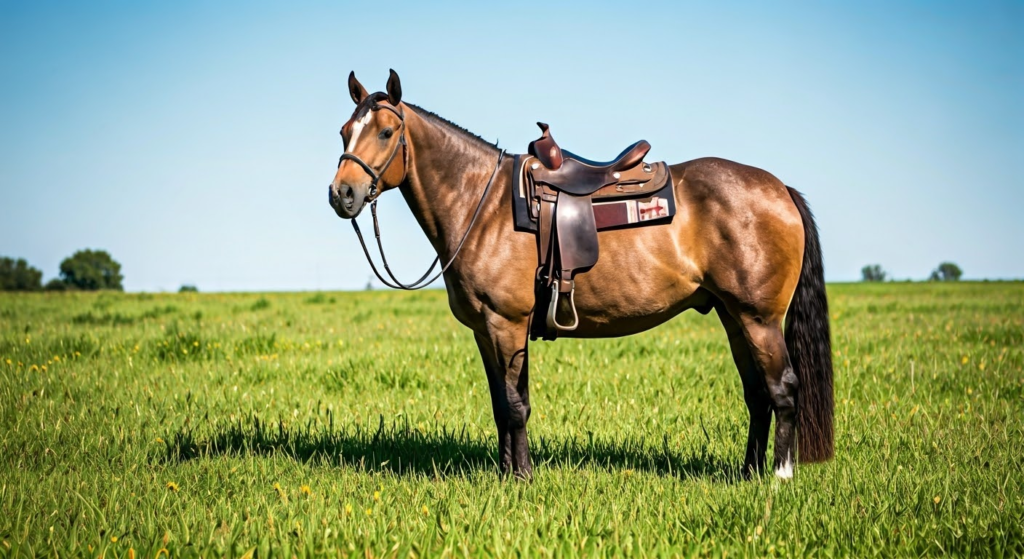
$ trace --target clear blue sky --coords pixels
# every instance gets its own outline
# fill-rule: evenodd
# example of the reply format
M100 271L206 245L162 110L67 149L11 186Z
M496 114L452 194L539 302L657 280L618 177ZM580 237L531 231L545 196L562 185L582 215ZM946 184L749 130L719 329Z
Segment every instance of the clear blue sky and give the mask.
M1024 278L1024 3L860 2L649 4L634 2L440 4L388 2L317 3L135 2L0 2L0 255L26 258L51 278L61 259L80 247L108 249L123 265L127 290L172 290L191 282L203 290L286 290L363 288L370 274L349 224L338 219L327 203L326 189L342 147L337 131L353 109L344 84L351 69L371 91L383 89L389 67L400 73L406 98L516 152L536 136L536 120L552 123L561 144L594 158L613 155L628 143L644 137L653 144L652 159L678 162L711 154L762 167L808 195L822 232L829 281L856 280L862 265L879 262L897 278L924 278L942 260L956 261L970 278ZM398 194L382 200L384 233L398 271L411 280L434 256Z

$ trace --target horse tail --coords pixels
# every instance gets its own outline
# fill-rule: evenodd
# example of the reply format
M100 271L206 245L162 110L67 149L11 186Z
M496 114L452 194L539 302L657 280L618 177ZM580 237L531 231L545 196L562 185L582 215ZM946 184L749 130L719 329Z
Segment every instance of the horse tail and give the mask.
M805 243L801 275L787 315L785 327L785 341L795 373L799 381L797 405L798 456L801 463L826 461L834 456L834 436L833 423L834 413L833 370L828 305L824 280L823 261L817 227L812 214L802 194L795 189L787 187L803 221Z

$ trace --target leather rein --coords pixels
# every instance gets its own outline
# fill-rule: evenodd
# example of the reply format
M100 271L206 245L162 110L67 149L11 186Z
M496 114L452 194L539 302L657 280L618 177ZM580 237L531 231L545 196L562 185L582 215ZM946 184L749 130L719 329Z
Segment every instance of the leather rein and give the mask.
M440 255L437 255L427 271L416 281L406 284L397 279L391 270L384 253L381 238L377 212L377 199L382 192L378 188L378 183L393 162L400 148L403 150L403 160L406 176L408 172L408 154L404 113L392 106L375 103L370 107L371 112L381 109L388 109L399 118L401 125L401 134L394 150L378 173L372 167L356 155L346 152L339 157L338 168L346 160L350 160L358 164L371 177L371 181L368 198L362 203L370 202L376 242L384 268L391 282L381 275L373 261L355 217L351 221L366 258L378 280L388 287L403 290L417 290L427 287L447 271L457 257L477 220L505 155L505 150L500 151L497 162L465 232L451 257L446 263L434 276L427 279L440 261Z

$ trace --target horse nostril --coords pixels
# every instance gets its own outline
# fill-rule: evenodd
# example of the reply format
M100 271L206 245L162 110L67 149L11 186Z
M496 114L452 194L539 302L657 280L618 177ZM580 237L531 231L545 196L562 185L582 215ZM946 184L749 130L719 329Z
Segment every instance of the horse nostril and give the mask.
M350 186L346 186L344 190L344 197L349 200L355 199L354 198L354 194L353 190Z

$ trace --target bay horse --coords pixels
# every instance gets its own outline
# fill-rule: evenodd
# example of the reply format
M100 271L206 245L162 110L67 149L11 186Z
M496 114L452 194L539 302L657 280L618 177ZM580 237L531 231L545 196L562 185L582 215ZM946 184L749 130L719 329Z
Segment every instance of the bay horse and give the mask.
M833 394L830 331L821 252L816 224L803 196L766 171L719 158L702 158L670 166L678 211L671 223L599 233L600 259L591 271L576 278L576 300L580 326L565 337L592 338L625 336L648 330L691 308L705 314L715 309L726 331L750 416L743 472L746 477L764 471L772 414L775 418L774 474L783 480L793 477L794 462L821 462L833 457ZM530 415L528 330L534 307L534 278L539 263L534 233L514 231L512 205L513 162L500 149L439 116L402 100L401 80L392 69L385 91L369 94L352 72L347 83L356 110L340 130L345 149L329 190L329 202L339 217L354 221L368 202L375 208L376 197L393 188L400 191L440 259L451 312L473 333L485 367L498 437L499 462L502 473L530 480L533 471L526 428Z

